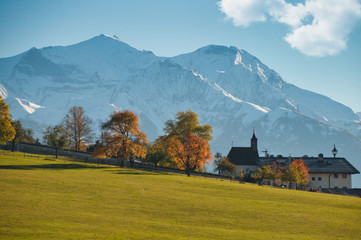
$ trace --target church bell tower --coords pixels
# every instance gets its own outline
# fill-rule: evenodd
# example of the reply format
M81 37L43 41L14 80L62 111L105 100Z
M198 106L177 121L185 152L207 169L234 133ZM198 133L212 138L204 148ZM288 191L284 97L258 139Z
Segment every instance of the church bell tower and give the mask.
M255 135L254 128L253 130L253 135L251 139L251 150L257 152L258 152L257 143L257 139Z

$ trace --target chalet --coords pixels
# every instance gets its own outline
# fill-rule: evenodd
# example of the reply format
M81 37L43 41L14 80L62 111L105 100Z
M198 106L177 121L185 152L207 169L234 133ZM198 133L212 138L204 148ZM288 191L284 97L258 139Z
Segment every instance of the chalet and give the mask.
M270 157L267 153L265 157L259 157L257 146L257 139L254 132L251 141L251 147L232 147L228 155L229 161L237 166L236 176L238 177L241 170L244 172L246 177L249 176L256 171L258 167L271 164L274 169L282 169L287 167L293 160L301 158L306 166L309 168L309 187L314 188L331 188L335 189L340 188L347 189L352 188L351 177L352 174L357 174L361 173L344 158L340 157L336 157L337 151L335 145L332 151L334 157L324 157L323 154L319 154L318 157L310 157L306 156L300 157L284 157L280 155L276 156L271 155Z

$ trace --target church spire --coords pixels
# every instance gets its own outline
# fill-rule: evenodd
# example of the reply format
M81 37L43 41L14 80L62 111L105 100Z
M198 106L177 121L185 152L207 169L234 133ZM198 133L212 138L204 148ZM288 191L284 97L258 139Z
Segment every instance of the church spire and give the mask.
M251 147L252 151L258 152L257 143L257 137L256 139L254 128L253 129L253 135L251 139Z

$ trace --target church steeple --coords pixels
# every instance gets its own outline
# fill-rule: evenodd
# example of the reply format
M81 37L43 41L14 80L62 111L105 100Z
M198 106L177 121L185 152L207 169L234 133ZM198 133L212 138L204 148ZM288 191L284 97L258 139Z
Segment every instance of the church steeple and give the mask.
M252 151L258 152L257 143L257 137L256 139L254 128L253 129L253 135L251 139L251 147Z

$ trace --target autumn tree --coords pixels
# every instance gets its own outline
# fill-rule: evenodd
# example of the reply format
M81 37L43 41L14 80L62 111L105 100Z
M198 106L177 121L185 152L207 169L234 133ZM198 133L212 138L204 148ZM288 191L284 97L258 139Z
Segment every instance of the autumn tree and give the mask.
M46 144L55 148L56 152L56 159L58 156L58 149L62 149L66 147L68 143L66 133L62 125L57 125L54 127L50 125L49 125L44 133L43 139Z
M187 176L191 176L189 174L197 169L199 170L202 169L207 162L213 158L210 152L210 147L208 142L204 138L194 136L192 132L188 132L180 139L174 137L170 139L169 147L169 151L175 162L178 168L186 171Z
M176 119L174 120L168 120L165 124L164 132L168 133L168 138L174 137L179 138L183 138L188 132L192 132L195 137L199 137L206 140L207 142L212 140L212 131L213 133L211 126L207 124L203 125L200 125L197 114L190 110L189 110L185 112L181 111L176 114Z
M0 144L3 144L7 142L7 141L11 141L15 136L15 132L14 128L11 124L12 121L10 117L9 108L8 106L2 98L0 94Z
M166 140L166 136L161 136L153 142L147 146L147 150L146 159L145 157L146 162L153 164L155 167L156 170L158 166L160 164L170 163L169 162L171 161L171 157L169 153L168 152L168 145Z
M296 183L296 190L298 187L298 185L306 185L308 182L309 174L308 172L309 168L305 165L304 164L302 159L301 158L299 159L295 159L288 167L285 171L284 174L284 180L288 181L291 183L289 184Z
M218 174L221 175L233 175L236 171L237 167L232 163L229 161L228 157L222 156L218 151L214 157L213 165L215 166L214 171L218 171Z
M92 122L89 117L85 113L83 107L79 106L73 106L69 111L65 118L65 127L66 131L69 141L69 143L72 149L80 151L81 150L85 150L87 146L92 140L92 135L91 126Z
M176 119L167 121L164 129L167 134L168 144L168 150L179 169L185 170L189 177L190 173L196 169L201 170L208 161L213 159L210 150L210 146L208 142L212 139L212 129L210 125L200 125L197 114L189 110L185 112L178 112L176 115Z
M102 130L106 132L107 136L104 146L99 149L96 149L94 156L103 157L107 155L115 156L119 159L121 168L125 166L124 161L130 161L131 166L136 158L144 158L146 155L146 151L145 146L147 143L147 138L145 134L140 131L139 120L136 114L130 111L117 111L110 115L110 119L102 125Z
M245 179L245 173L242 168L240 171L240 177L239 178L240 182L243 182Z

